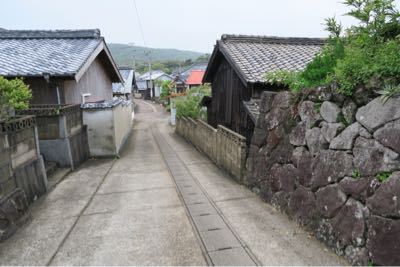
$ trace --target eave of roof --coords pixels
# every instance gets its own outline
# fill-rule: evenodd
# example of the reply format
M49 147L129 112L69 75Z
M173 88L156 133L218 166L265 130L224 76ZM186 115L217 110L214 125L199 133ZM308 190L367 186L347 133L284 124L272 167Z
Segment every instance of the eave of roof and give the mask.
M114 72L112 76L113 76L112 82L116 83L117 82L122 82L124 81L112 56L103 37L101 37L102 41L99 44L81 66L75 76L75 80L78 82L82 77L87 70L95 59L99 56L102 51L104 51L108 59L111 64L113 71Z
M211 83L212 81L212 69L214 68L214 64L217 58L220 52L223 56L234 69L240 79L245 86L247 86L248 81L246 81L244 73L242 72L240 68L233 60L221 44L221 40L218 40L216 45L214 47L213 53L212 53L206 70L202 81L204 83Z

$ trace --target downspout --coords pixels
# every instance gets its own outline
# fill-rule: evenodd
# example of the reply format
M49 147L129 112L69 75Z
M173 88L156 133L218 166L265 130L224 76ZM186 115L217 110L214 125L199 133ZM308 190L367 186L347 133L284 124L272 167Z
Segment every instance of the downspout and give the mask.
M60 86L56 85L57 100L57 104L60 105L61 103L60 98L59 87Z
M61 104L60 95L59 88L58 84L56 84L56 88L57 100L57 104L59 105ZM48 73L43 73L43 75L42 73L43 77L46 81L51 87L50 78L50 74Z

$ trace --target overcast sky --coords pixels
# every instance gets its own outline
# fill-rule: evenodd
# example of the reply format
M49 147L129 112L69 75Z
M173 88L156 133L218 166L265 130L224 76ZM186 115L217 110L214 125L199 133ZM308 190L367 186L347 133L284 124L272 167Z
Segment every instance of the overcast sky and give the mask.
M279 36L308 37L325 37L323 19L335 15L345 26L354 22L344 15L348 9L338 0L136 0L138 10L147 46L159 48L175 48L210 53L216 40L224 33ZM0 19L0 27L8 29L72 29L99 28L108 42L144 44L141 34L133 0L1 0ZM399 7L400 0L395 0Z

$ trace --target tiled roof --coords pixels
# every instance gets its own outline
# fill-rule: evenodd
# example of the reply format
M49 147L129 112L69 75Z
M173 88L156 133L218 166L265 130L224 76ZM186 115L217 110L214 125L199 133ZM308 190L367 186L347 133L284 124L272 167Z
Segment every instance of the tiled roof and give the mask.
M114 93L130 93L125 91L127 85L129 89L129 83L131 87L132 85L134 73L134 72L133 68L129 68L123 67L124 68L119 68L119 71L124 81L124 83L112 83L113 94Z
M202 81L205 71L201 70L192 70L189 76L186 81L186 84L189 85L201 85L202 83Z
M83 30L41 31L7 31L0 31L0 76L43 76L43 73L47 73L53 76L73 76L78 73L80 69L85 63L93 52L103 41L99 30Z
M184 81L187 80L187 79L193 70L200 70L205 71L207 67L208 63L195 63L180 73L178 74L180 79Z
M138 81L155 80L159 79L160 77L165 76L171 79L172 81L172 77L161 70L153 70L150 76L150 72L147 72L139 76Z
M304 69L306 65L310 62L321 49L325 41L324 39L314 38L288 38L257 36L232 35L223 35L221 39L217 43L213 56L215 56L216 51L220 51L239 73L242 79L249 83L261 82L265 81L264 77L267 72L278 70L285 70L296 71Z

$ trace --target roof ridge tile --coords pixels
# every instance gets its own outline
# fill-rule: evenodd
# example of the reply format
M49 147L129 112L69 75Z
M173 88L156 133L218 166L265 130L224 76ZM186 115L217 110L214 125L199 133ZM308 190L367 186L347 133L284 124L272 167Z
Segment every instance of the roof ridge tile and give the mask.
M228 41L252 42L268 43L287 44L302 44L306 45L309 44L314 45L319 44L321 45L327 42L327 38L323 38L301 37L281 37L275 36L253 35L230 34L223 34L221 37L221 41L225 42Z
M82 29L80 30L4 30L0 31L0 39L87 39L85 38L92 39L96 39L101 38L101 34L99 29Z

